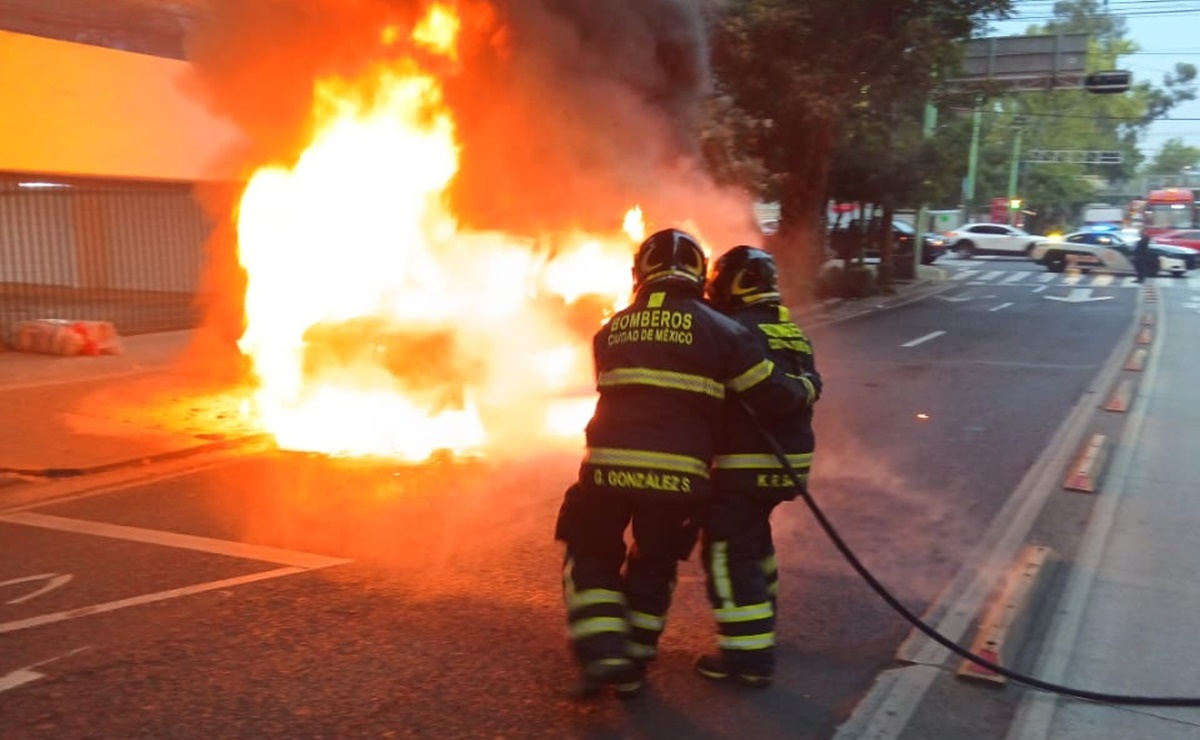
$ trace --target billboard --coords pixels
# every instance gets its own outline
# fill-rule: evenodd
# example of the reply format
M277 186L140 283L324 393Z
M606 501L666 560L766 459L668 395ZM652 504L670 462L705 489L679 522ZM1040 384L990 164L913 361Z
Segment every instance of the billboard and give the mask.
M948 82L959 88L986 87L1016 90L1055 89L1080 89L1086 80L1086 66L1089 34L1067 33L1050 35L1033 35L971 39L967 42L961 71Z

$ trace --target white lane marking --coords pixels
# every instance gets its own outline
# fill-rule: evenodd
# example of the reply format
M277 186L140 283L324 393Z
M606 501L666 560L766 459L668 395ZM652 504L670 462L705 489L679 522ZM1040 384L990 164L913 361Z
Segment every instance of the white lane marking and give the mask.
M1187 280L1188 287L1195 290L1200 288L1200 278L1192 277L1188 277Z
M1023 280L1028 273L1022 272L1013 272L1001 280L1001 284L1011 284Z
M17 604L25 602L63 585L71 580L73 576L69 574L59 574L49 573L11 579L0 583L0 587L25 583L32 581L43 580L47 583L40 588L23 596L12 599L4 603L11 604Z
M945 331L936 331L910 341L899 346L906 348L911 348L936 338L946 333Z
M1105 287L1110 285L1117 279L1113 274L1099 274L1094 276L1091 285L1094 287Z
M998 305L990 309L989 308L989 312L995 312L1006 308L1015 305L1011 302L1007 302Z
M1077 285L1085 279L1084 275L1077 273L1075 274L1067 275L1062 278L1062 284L1067 285Z
M244 584L306 572L313 568L286 567L273 570L152 593L89 606L2 623L0 623L0 634L22 630L77 618L165 600Z
M1039 293L1045 291L1048 287L1049 286L1043 284L1043 285L1038 286L1031 291L1034 293Z
M0 693L40 679L47 675L32 669L43 666L69 656L85 651L88 647L75 649L54 657L12 671L0 677Z
M305 568L317 568L347 563L349 560L204 537L54 516L29 512L20 512L0 516L0 521L80 534L106 537L155 545L185 549L215 554Z
M0 677L0 693L40 679L46 675L26 668L21 668Z
M973 275L977 274L979 270L965 269L957 272L952 278L954 280L964 280Z
M1038 280L1043 283L1048 283L1056 279L1058 275L1051 273L1046 273L1039 276Z
M997 271L991 271L985 274L978 279L986 281L996 280L995 279L1005 274L1005 271L995 270Z
M1066 296L1044 296L1045 299L1069 303L1076 303L1089 302L1113 299L1113 296L1101 296L1091 297L1092 288L1082 288L1076 287L1071 289L1070 293Z

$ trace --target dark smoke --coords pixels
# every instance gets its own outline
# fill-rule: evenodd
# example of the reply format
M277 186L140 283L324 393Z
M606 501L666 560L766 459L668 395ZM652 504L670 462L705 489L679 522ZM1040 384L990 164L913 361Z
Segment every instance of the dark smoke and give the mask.
M464 152L453 194L455 209L469 227L538 233L574 226L612 231L627 208L638 202L659 225L693 219L718 233L750 226L747 202L717 193L701 171L696 144L701 102L710 84L705 20L711 0L464 0L457 5L465 23L462 65L444 79L448 102L455 111ZM212 106L242 124L255 143L246 168L293 157L308 139L313 79L333 74L353 77L392 53L378 39L387 24L409 29L429 6L424 0L254 0L213 0L208 21L197 26L188 46Z
M469 79L467 99L455 98L468 113L460 122L467 149L457 194L466 214L517 228L579 224L595 228L609 227L633 203L642 202L649 213L667 220L694 215L675 212L685 209L664 196L689 177L688 168L694 165L699 106L708 85L707 47L700 1L692 0L507 0L498 11L510 30L508 63L490 66L480 89Z

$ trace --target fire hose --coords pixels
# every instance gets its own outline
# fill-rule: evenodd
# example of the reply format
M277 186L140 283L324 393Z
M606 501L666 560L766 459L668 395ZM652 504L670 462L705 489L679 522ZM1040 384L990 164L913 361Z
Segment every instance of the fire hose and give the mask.
M1046 681L1005 668L962 647L939 632L902 604L862 563L837 531L813 498L806 486L797 485L798 492L822 529L838 551L854 570L883 601L918 630L953 653L987 670L1039 690L1102 703L1141 706L1200 707L1200 697L1165 697L1116 694L1080 689ZM803 479L789 462L786 454L746 401L739 396L738 400L752 420L772 452L792 481L798 484Z

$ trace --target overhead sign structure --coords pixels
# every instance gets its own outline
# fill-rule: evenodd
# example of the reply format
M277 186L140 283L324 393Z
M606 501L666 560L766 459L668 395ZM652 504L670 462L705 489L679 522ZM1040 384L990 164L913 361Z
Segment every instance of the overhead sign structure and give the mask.
M1033 35L971 39L967 42L960 74L947 82L958 88L986 88L1013 91L1023 90L1082 89L1087 76L1086 69L1088 34L1082 33Z
M1132 75L1131 71L1116 70L1092 72L1085 77L1084 86L1088 92L1099 94L1116 94L1128 91L1132 83Z
M1034 149L1025 154L1024 161L1035 163L1062 163L1085 164L1123 164L1123 152L1112 150L1050 150Z

